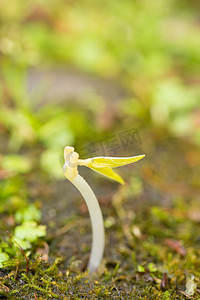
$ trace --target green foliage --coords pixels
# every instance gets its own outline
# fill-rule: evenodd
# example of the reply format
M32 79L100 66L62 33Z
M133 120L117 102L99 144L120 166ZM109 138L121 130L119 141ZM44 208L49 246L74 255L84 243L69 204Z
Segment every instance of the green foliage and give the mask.
M157 268L152 262L148 264L148 268L150 272L156 272L157 270Z
M24 157L17 155L5 155L1 161L3 169L16 173L26 173L30 171L31 169L31 160L26 157Z
M6 253L4 253L0 252L0 268L4 267L3 266L3 263L7 261L9 258L8 254Z
M24 221L23 223L15 228L15 236L20 239L23 240L27 241L34 242L39 238L37 237L44 237L46 234L46 226L44 225L36 225L38 224L34 221Z
M18 209L15 215L16 222L21 223L24 221L29 221L33 220L38 221L41 219L41 211L38 209L37 209L35 205L31 204L26 207L24 207L20 209Z
M138 272L145 272L145 268L143 266L139 265L138 266L137 270L138 268Z
M24 251L28 249L31 249L32 247L32 246L31 242L22 238L15 236L14 237L13 246L14 250L13 248L13 253L19 252L19 250L20 250L18 245L20 245ZM28 252L26 252L27 257L28 256ZM29 253L30 255L30 252Z

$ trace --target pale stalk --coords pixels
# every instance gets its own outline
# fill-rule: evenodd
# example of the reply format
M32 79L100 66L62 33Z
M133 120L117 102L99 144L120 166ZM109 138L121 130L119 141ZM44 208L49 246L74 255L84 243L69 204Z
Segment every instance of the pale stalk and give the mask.
M88 265L89 272L93 272L97 269L101 262L104 253L105 237L103 219L103 218L99 204L96 197L94 193L86 181L79 175L77 175L75 179L71 181L76 187L80 192L85 200L86 203L88 208L91 220L92 228L92 245L90 257Z
M103 256L105 241L103 218L99 204L96 197L94 193L88 184L78 173L77 167L79 154L75 152L73 147L65 147L64 153L65 163L63 167L63 171L66 178L71 181L80 192L85 200L88 208L91 220L92 228L92 245L91 252L89 260L88 267L90 273L94 272L100 264Z

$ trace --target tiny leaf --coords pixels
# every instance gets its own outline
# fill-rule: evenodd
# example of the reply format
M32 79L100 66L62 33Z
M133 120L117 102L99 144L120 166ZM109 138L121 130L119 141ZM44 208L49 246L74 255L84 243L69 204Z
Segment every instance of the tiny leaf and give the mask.
M20 239L32 242L36 241L38 237L42 237L46 235L46 226L44 225L38 225L36 222L32 221L26 221L21 225L16 227L15 230L15 237L20 238Z

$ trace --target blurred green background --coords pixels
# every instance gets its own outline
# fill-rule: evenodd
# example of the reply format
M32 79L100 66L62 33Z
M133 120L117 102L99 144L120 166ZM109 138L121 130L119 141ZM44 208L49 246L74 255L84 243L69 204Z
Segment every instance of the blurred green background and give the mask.
M140 174L132 173L131 167L124 175L129 184L126 192L122 192L122 196L140 197L143 192L143 202L151 200L157 204L161 197L163 205L169 205L169 197L180 209L182 198L192 196L196 207L197 203L194 192L199 188L199 178L192 176L192 170L200 165L199 147L200 139L200 5L198 0L169 1L143 0L108 1L88 0L54 0L44 1L0 0L0 184L0 210L3 229L21 224L28 221L35 222L34 238L46 235L43 228L36 224L40 221L42 200L48 200L48 183L58 183L64 179L59 159L66 145L74 146L79 153L90 145L90 156L106 154L126 156L145 153L147 156L137 170L142 166ZM128 148L108 148L109 142L114 147L119 136L135 129L139 132L140 142L130 143ZM20 243L27 249L32 246L23 244L24 240L34 242L19 233ZM5 245L0 247L0 251L13 255ZM113 151L102 153L102 145ZM53 195L53 201L57 200L58 189ZM145 185L150 188L151 192L143 190ZM55 214L54 210L49 213L51 219ZM188 188L184 189L184 182L188 183ZM182 167L187 167L183 174ZM38 182L35 190L34 181ZM100 184L106 182L101 179Z
M4 154L19 153L23 147L32 147L36 143L40 143L44 152L40 157L42 166L47 167L48 161L59 154L65 145L75 145L79 148L88 141L101 140L109 135L116 134L121 130L126 130L136 127L148 127L157 130L166 130L170 135L188 140L195 144L200 144L200 113L199 106L200 100L199 71L200 61L199 6L198 1L122 1L44 1L15 1L0 1L0 58L1 86L0 95L1 147Z

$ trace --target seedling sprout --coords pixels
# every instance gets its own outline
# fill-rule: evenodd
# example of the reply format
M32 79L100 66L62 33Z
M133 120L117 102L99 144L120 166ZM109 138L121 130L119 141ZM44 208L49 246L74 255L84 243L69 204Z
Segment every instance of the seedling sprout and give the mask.
M85 159L79 159L79 154L75 152L73 147L67 146L64 150L64 158L65 162L63 166L63 171L66 178L72 182L82 195L86 202L89 212L91 220L92 228L92 245L90 257L88 267L90 273L94 272L99 266L101 262L103 256L105 241L105 237L103 219L102 213L98 202L96 197L94 193L86 181L79 175L78 170L78 166L85 166L101 174L122 184L125 184L124 180L116 173L111 169L118 167L126 165L137 161L143 158L146 155L142 155L130 157L97 157Z

